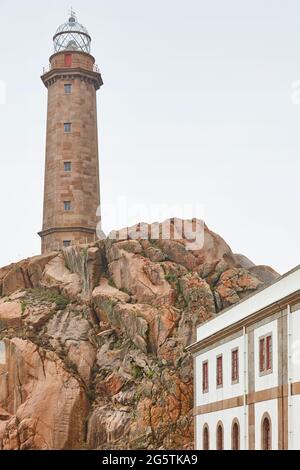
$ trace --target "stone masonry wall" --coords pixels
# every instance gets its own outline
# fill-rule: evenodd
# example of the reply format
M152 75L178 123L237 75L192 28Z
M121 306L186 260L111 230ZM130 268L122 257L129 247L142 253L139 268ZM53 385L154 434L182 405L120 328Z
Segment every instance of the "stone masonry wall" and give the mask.
M70 75L63 78L57 78L49 85L48 91L47 133L44 203L43 231L55 228L70 228L71 233L73 228L85 228L95 230L99 220L95 215L100 202L98 144L96 96L96 91L94 83L82 74L72 76L72 69L69 69ZM65 240L74 240L82 242L94 240L94 236L87 232L87 234L75 233L71 236L67 234L60 233L45 235L42 245L42 252L58 249L57 242ZM89 71L95 59L85 54L73 54L76 56L83 57L80 66L86 66ZM55 55L52 63L62 68L64 53ZM64 123L72 123L72 133L64 133ZM71 162L72 170L68 173L64 169L64 162ZM66 95L64 85L72 84L72 93ZM71 211L64 211L64 201L71 202Z

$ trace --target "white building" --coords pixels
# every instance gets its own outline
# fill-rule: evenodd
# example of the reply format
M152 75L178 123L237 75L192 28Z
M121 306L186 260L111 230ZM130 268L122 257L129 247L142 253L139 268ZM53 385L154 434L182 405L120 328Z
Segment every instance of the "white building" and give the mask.
M194 386L195 449L300 449L300 265L279 279L275 283L243 301L227 309L217 317L197 327L197 341L188 347L194 357Z

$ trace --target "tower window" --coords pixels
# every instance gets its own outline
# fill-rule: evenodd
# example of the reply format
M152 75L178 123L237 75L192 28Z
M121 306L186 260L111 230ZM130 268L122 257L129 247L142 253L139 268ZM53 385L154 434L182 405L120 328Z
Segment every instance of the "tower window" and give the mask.
M64 201L64 211L71 211L71 202L69 201Z
M71 172L72 170L72 163L70 162L64 162L64 171L67 172Z
M70 123L64 123L64 133L71 133L72 131L72 124Z
M65 94L71 94L72 92L72 84L65 84L64 87Z
M63 242L63 246L66 248L70 246L71 246L71 241L69 240L64 240Z
M65 54L65 55L64 59L65 67L71 67L72 65L72 54Z

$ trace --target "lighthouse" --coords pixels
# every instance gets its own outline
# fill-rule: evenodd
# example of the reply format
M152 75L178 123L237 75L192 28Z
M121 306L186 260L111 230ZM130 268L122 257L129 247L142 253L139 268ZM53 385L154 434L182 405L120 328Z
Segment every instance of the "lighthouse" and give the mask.
M54 47L54 53L49 60L49 66L45 69L41 78L48 92L46 143L43 220L43 228L39 234L42 241L42 253L59 250L70 245L93 242L96 235L96 228L100 221L100 193L99 170L97 112L96 93L103 84L99 70L91 53L91 38L86 28L78 22L75 13L72 11L68 21L60 26L53 37Z

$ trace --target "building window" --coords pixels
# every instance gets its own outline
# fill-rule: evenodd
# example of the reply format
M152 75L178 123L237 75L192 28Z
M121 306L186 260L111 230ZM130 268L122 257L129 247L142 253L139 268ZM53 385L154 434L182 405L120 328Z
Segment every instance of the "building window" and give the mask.
M272 450L271 429L271 421L270 417L267 412L263 417L262 419L261 432L261 446L262 450Z
M240 450L240 430L239 423L237 419L235 419L232 424L232 450Z
M65 94L71 94L72 92L72 84L65 84L64 86Z
M64 59L64 61L65 67L71 67L72 65L72 54L65 54Z
M223 450L224 448L224 440L223 425L220 421L217 425L216 440L216 446L217 450Z
M69 201L64 201L64 211L71 211L71 202Z
M207 424L205 424L203 428L203 450L209 450L209 429Z
M259 339L259 370L261 374L264 374L272 372L272 336L273 335L269 334Z
M208 361L204 361L202 365L202 389L203 393L207 393L209 388L208 377Z
M64 133L71 133L72 131L72 124L70 123L64 123Z
M272 370L272 336L270 335L266 337L266 369L268 370Z
M262 372L264 371L265 359L265 338L261 338L259 341L259 364L260 372Z
M70 162L64 162L64 171L67 172L71 172L72 170L72 163Z
M223 356L221 355L217 357L216 364L216 379L217 387L222 387L223 385Z
M71 241L69 240L64 240L63 242L63 246L66 248L70 246L71 246Z
M232 365L231 363L232 371L232 383L238 383L239 379L239 351L238 349L234 349L233 351L232 349L232 355L231 359Z

